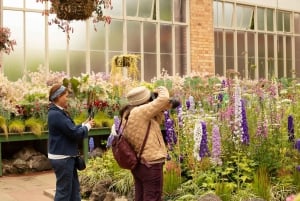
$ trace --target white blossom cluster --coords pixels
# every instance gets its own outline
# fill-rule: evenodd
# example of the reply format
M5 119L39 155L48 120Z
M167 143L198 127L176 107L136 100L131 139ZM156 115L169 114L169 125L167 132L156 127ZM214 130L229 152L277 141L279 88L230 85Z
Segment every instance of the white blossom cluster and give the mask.
M237 79L236 82L236 83L234 95L234 122L233 139L234 142L237 146L242 140L243 133L242 124L242 111L241 94L241 88Z
M195 124L194 129L194 149L193 154L195 158L199 161L201 160L201 158L199 154L200 149L200 145L202 138L203 133L201 121L197 121Z

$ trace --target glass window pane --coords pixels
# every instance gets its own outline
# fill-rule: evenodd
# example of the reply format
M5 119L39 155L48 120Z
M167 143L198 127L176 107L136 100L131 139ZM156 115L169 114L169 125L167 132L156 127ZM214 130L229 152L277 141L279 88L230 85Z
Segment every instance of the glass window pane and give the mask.
M123 49L123 21L113 20L109 26L109 50L116 51L122 51Z
M286 71L287 75L285 76L289 77L292 77L294 73L292 69L292 40L290 36L287 36L286 39Z
M237 39L238 43L237 44L238 64L238 72L239 72L241 77L245 78L246 74L245 73L245 56L246 52L245 47L245 33L243 32L238 32L237 35Z
M298 57L296 56L295 59L295 63L296 77L299 78L300 76L300 57ZM295 37L295 55L296 55L300 55L300 36L296 36L298 37Z
M259 79L263 79L266 78L265 71L265 45L264 34L258 34L258 74L259 72L258 77Z
M105 50L105 44L106 36L105 34L106 30L106 26L110 26L109 25L105 25L105 27L100 21L100 23L96 25L96 30L95 30L91 28L90 31L90 46L91 50ZM92 27L94 26L92 22L90 23L90 27Z
M258 30L264 30L264 13L265 9L263 8L258 8L257 11L257 26Z
M174 0L162 0L164 1L159 1L160 10L159 14L160 12L160 20L168 21L172 21L172 1Z
M85 51L81 51L73 50L74 51L70 51L70 76L79 76L83 73L87 73L86 70L86 56Z
M127 24L127 50L133 52L140 52L141 48L141 44L140 40L141 36L140 26L140 22L136 21L128 21Z
M91 71L95 73L102 72L106 72L106 68L105 63L109 63L110 62L105 62L105 52L103 51L91 51L90 56L91 54Z
M22 77L23 76L24 68L24 59L23 61L24 53L24 42L23 38L24 32L23 19L23 13L19 11L12 11L4 10L3 13L3 27L5 27L9 28L11 32L11 36L10 39L15 40L16 40L16 46L14 46L14 51L12 51L9 55L5 54L1 54L3 55L3 66L4 74L11 80L17 80L17 79Z
M186 75L187 71L187 56L186 43L187 39L186 35L187 35L185 27L177 27L175 33L175 72L182 76L182 75Z
M248 49L247 54L248 52L248 78L253 79L255 79L255 68L256 70L255 61L255 46L254 33L247 33L247 37Z
M246 29L250 29L252 25L251 23L252 23L254 9L252 7L240 6L238 4L236 12L236 26L239 28Z
M278 61L278 78L284 77L285 76L284 73L284 54L283 50L284 52L283 40L283 36L278 36L278 49L277 53Z
M179 75L180 76L188 75L187 74L187 55L185 54L183 55L176 55L175 58L175 73Z
M284 31L286 32L290 32L290 13L285 13L284 16Z
M157 64L156 54L155 54L148 53L144 54L144 78L145 76L144 80L147 81L152 81L150 80L157 76L157 72L156 68Z
M45 57L45 27L44 18L40 16L40 13L38 13L26 12L26 23L25 21L26 27L26 54L27 70L30 71L37 71L40 65L44 65Z
M137 16L137 11L138 1L140 0L127 0L126 3L126 12L127 16Z
M104 9L105 12L104 13L105 15L112 16L123 16L123 1L112 1L112 6L114 7L110 10L111 9Z
M294 16L294 23L295 27L293 28L295 28L295 32L296 34L300 34L300 14L298 13L297 12Z
M178 54L186 54L187 52L186 45L187 47L187 28L183 26L175 26L175 53Z
M171 25L161 25L160 32L160 49L161 53L171 53L172 51L172 29Z
M233 32L228 32L230 31L226 32L226 70L230 70L229 69L233 70L234 68L234 53L233 36Z
M66 61L67 57L66 50L58 49L50 49L49 52L49 68L51 71L58 72L62 72L62 71L66 72L67 70L66 65Z
M26 8L35 9L44 10L45 6L45 4L40 2L37 3L36 0L26 0L25 2L25 6Z
M234 26L232 24L233 19L232 21L233 17L233 4L231 3L224 3L224 26L226 27L230 27Z
M62 31L58 26L53 24L54 25L48 26L49 32L49 39L48 37L49 45L49 69L52 71L57 71L61 72L62 71L66 71L66 65L67 53L66 55L67 38L65 32ZM71 34L71 39L73 35L74 34Z
M226 74L224 72L223 69L223 36L222 38L223 33L222 31L216 30L215 31L214 35L215 53L215 74L218 75L222 76Z
M277 15L277 31L283 31L283 13L279 11Z
M267 9L267 30L270 31L274 31L273 18L273 9Z
M161 58L160 56L161 62L161 68L160 70L162 71L164 69L166 73L167 71L168 75L173 75L172 64L172 54L161 54Z
M214 10L214 26L216 27L220 27L222 24L222 2L216 1L213 2Z
M266 48L268 49L268 73L269 78L271 78L275 75L274 60L274 35L268 35L268 43Z
M178 22L186 22L186 7L188 2L186 1L188 0L174 0L174 13L175 21Z
M3 6L6 7L6 6L8 7L12 7L23 8L23 1L17 0L2 0L3 2Z
M74 32L70 34L70 39L69 41L70 49L75 50L85 50L86 48L86 25L85 21L72 21L71 26L73 27L74 31Z
M156 52L156 24L145 22L144 25L144 34L143 38L144 44L144 51L150 53L150 52L152 53Z
M152 13L154 10L154 0L139 0L139 15L137 16L145 18L150 18L152 17Z

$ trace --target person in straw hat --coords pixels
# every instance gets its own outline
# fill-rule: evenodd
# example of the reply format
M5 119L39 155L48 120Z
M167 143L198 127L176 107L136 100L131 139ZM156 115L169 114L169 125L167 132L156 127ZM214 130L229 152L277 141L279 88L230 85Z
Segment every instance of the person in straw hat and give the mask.
M129 91L126 97L128 102L126 106L121 109L120 113L122 120L121 131L127 119L126 129L125 127L123 131L123 135L138 154L144 140L149 122L151 122L148 137L143 151L141 155L141 161L131 172L134 178L135 192L135 201L161 201L163 186L163 165L167 156L167 152L160 126L160 120L162 120L164 111L171 108L172 104L170 100L169 93L165 87L161 86L156 89L154 93L144 86L139 86Z

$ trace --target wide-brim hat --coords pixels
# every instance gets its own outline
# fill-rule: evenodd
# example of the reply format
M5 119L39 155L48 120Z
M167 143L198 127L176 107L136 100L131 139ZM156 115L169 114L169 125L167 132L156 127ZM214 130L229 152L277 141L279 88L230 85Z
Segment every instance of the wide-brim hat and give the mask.
M139 86L141 87L138 87L131 89L128 93L126 97L128 101L128 104L134 106L140 105L145 103L149 101L150 100L151 94L150 90L148 89L144 86Z

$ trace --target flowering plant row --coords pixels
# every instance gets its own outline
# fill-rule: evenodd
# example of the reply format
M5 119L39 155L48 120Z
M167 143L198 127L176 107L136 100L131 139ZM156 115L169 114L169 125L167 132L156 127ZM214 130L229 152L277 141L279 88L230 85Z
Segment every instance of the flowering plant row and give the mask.
M169 90L171 95L181 101L181 105L175 109L165 112L163 125L165 141L168 148L168 158L165 175L168 188L166 196L170 199L177 199L182 200L181 196L189 196L190 200L196 199L194 196L208 192L213 192L222 197L222 200L237 200L242 196L258 197L268 200L285 200L289 195L298 193L300 189L300 175L299 171L300 159L298 149L300 149L298 138L299 128L297 123L300 119L299 84L294 79L250 80L239 80L237 76L228 75L228 77L204 76L196 73L186 76L169 76L166 72L149 82L139 82L119 75L98 73L84 74L78 77L70 77L62 72L53 72L47 73L43 67L37 72L32 72L22 79L12 83L1 74L0 82L3 83L0 89L0 115L4 118L7 125L14 120L27 120L32 117L42 119L46 127L46 120L49 88L56 83L66 84L72 91L72 100L68 109L71 115L78 117L86 116L89 108L93 107L98 112L107 115L117 122L118 110L125 103L123 97L133 86L144 85L151 89L164 84ZM175 174L179 179L174 183L166 176ZM113 123L105 125L110 127ZM5 131L1 125L1 131ZM173 174L168 174L169 170Z

